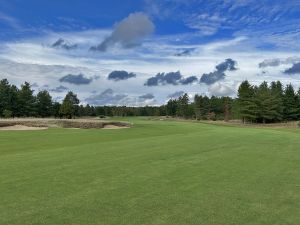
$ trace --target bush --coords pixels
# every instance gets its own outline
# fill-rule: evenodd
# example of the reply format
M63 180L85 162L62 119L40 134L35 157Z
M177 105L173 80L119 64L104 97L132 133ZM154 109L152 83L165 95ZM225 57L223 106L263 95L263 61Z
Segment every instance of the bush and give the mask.
M4 118L11 118L12 116L12 111L8 110L5 109L2 114Z

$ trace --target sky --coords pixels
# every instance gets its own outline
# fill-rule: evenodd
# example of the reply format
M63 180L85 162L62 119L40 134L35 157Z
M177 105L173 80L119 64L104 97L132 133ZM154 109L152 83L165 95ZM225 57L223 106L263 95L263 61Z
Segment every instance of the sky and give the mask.
M292 83L296 89L300 87L300 0L143 0L71 0L0 0L0 79L6 78L13 84L19 86L26 81L30 82L36 93L40 90L48 90L56 101L61 101L68 91L76 92L82 104L101 105L124 105L131 106L160 105L172 98L177 98L183 93L188 93L192 101L194 94L236 97L239 84L246 79L255 84L280 80L284 84Z

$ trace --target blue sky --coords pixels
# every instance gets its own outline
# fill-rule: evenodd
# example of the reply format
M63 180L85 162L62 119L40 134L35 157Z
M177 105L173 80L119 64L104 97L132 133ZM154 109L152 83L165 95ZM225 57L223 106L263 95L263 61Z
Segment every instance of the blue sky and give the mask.
M47 89L59 101L69 89L79 94L83 104L92 104L143 105L148 104L155 105L163 103L176 93L188 92L191 97L195 94L218 95L228 95L235 96L237 87L242 80L247 79L254 83L265 81L280 80L284 83L293 83L296 87L300 87L300 15L300 0L260 0L138 0L109 1L83 0L54 0L50 1L42 0L0 0L0 78L7 78L13 83L19 85L26 80L30 81L36 90ZM220 70L230 62L234 62L234 69ZM108 79L113 76L117 79Z

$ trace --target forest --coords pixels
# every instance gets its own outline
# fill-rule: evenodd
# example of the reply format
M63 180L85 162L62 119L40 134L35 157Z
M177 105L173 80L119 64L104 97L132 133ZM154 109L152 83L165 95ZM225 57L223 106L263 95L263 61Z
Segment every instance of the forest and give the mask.
M26 82L19 88L11 83L6 79L0 80L0 117L6 118L23 117L39 117L43 118L47 117L64 118L72 118L90 116L106 117L115 116L165 116L189 119L206 120L241 120L245 123L268 123L300 120L300 90L296 91L292 84L285 86L279 81L269 83L263 82L259 85L253 85L246 81L242 82L238 89L236 98L228 97L224 97L195 95L191 102L187 93L176 99L170 99L165 105L157 106L132 107L124 106L100 106L82 105L76 94L70 91L66 95L62 102L53 101L53 98L47 90L41 90L35 95L31 87L30 83Z

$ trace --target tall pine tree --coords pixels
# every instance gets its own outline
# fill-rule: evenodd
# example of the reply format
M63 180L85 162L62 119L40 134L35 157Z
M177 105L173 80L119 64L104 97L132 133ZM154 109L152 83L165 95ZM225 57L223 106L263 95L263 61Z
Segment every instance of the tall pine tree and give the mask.
M294 90L293 86L290 84L288 85L287 85L285 89L283 98L284 106L284 111L283 109L284 115L284 119L288 121L297 120L299 116L298 103L297 97Z
M240 115L244 123L247 121L255 121L256 119L256 111L257 109L255 101L255 92L253 86L251 86L249 82L247 80L243 82L242 82L238 90L238 100Z

